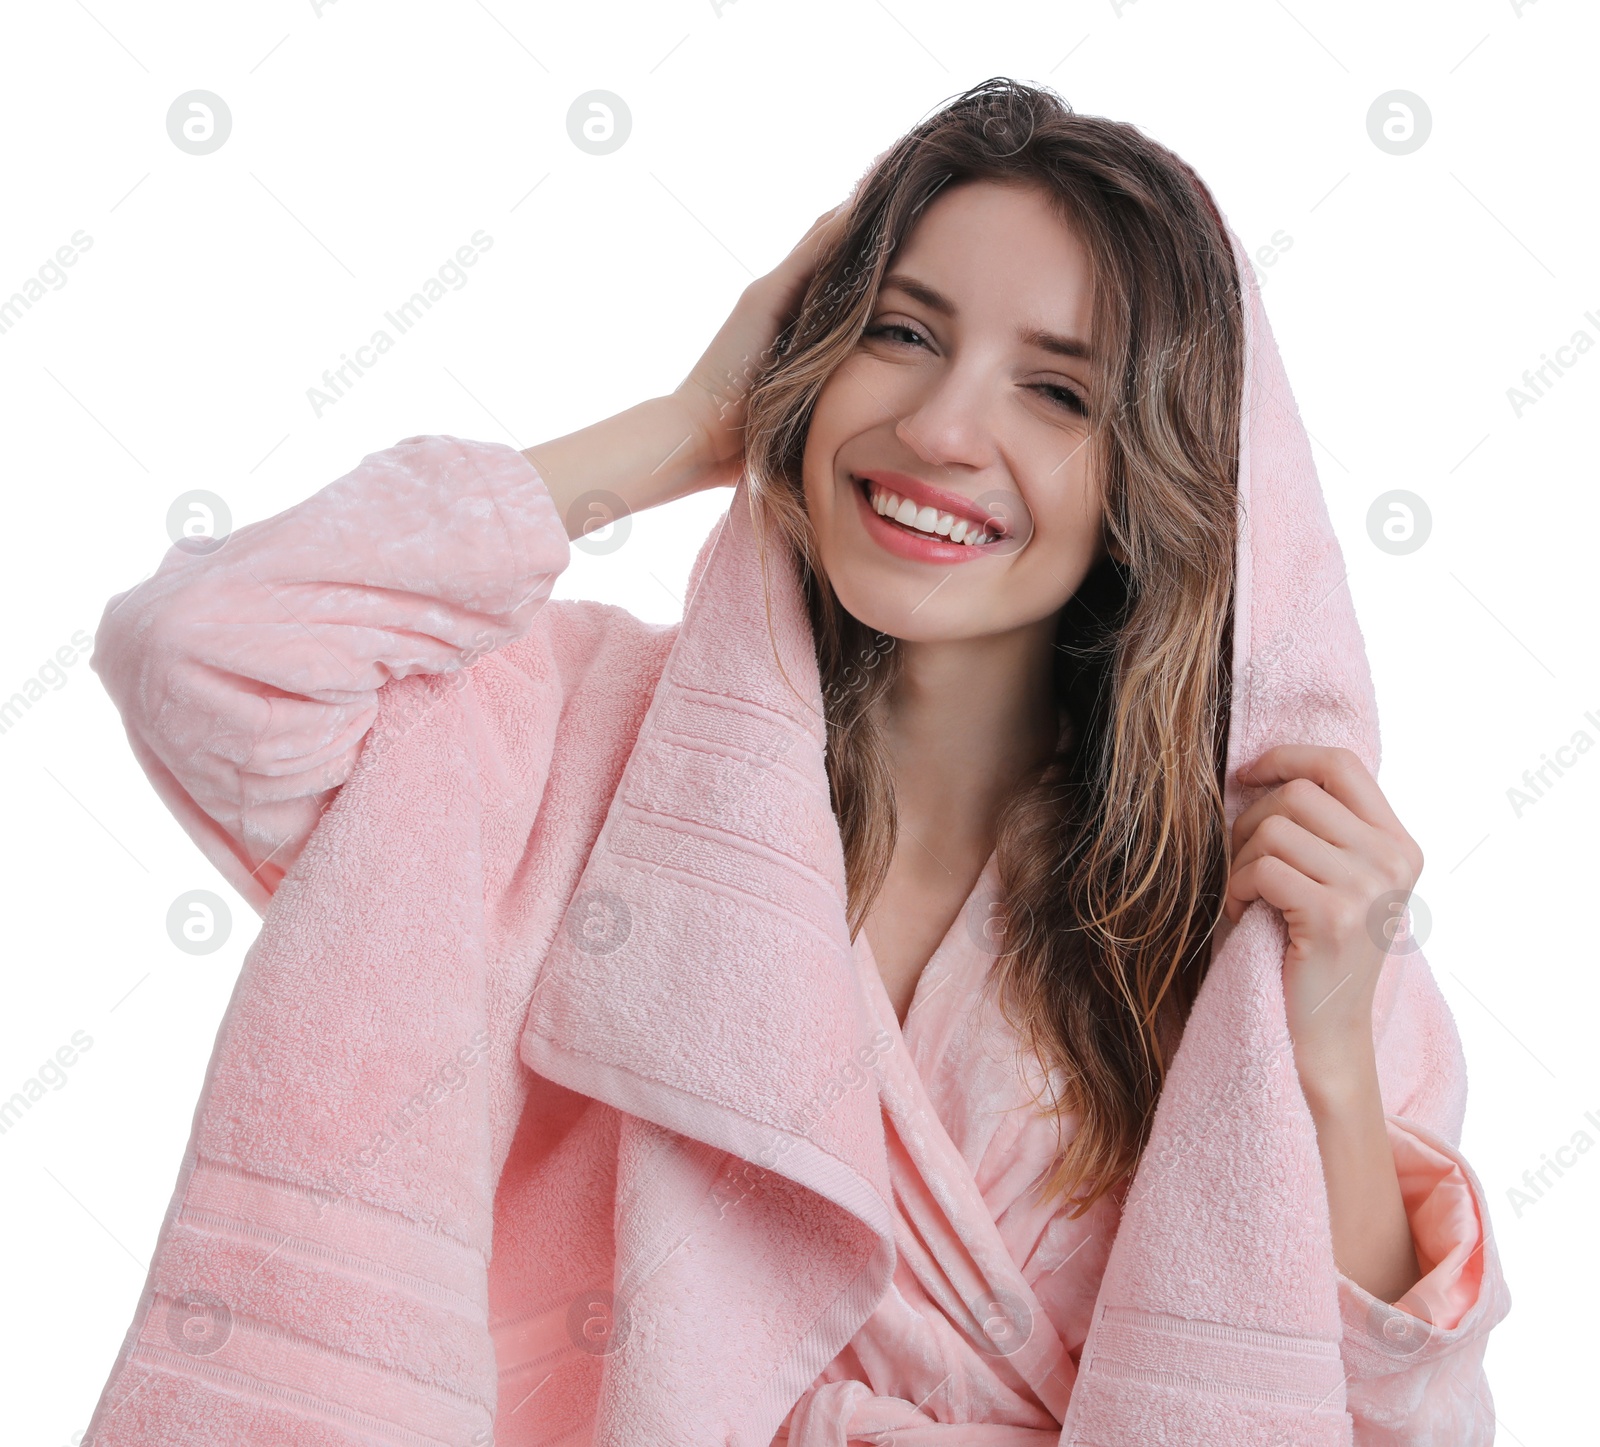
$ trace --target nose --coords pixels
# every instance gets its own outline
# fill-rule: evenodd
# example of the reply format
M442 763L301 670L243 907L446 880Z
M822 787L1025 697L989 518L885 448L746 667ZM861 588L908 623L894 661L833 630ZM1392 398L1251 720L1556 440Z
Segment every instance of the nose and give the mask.
M915 405L898 417L895 430L897 438L927 464L945 469L982 468L992 456L993 442L990 426L990 396L979 378L952 367L929 379L924 390L914 399Z

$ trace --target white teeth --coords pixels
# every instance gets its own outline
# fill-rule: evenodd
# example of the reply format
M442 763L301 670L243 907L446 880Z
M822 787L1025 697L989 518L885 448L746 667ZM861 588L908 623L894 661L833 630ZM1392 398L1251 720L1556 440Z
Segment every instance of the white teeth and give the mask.
M870 500L875 511L903 525L933 536L945 537L951 541L971 546L990 539L982 525L946 513L942 513L930 506L919 507L911 501L869 484Z

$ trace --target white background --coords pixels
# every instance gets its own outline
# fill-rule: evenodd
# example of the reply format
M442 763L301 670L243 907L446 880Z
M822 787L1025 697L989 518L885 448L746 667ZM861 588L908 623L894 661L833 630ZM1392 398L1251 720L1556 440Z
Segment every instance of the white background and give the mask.
M1600 341L1594 94L1600 23L1579 0L1474 0L1451 4L1135 0L971 5L908 0L662 0L551 6L512 0L159 5L57 0L7 10L0 298L19 288L80 228L93 244L0 341L4 487L0 700L160 561L172 499L198 487L226 498L236 526L280 511L404 436L438 432L531 446L675 386L751 277L770 268L890 141L943 99L994 73L1052 85L1078 109L1134 122L1194 164L1251 250L1292 239L1261 272L1266 302L1309 431L1371 654L1384 726L1383 787L1428 857L1418 891L1434 917L1426 951L1463 1035L1472 1083L1463 1147L1484 1181L1515 1306L1487 1352L1502 1442L1556 1446L1595 1439L1591 1384L1600 1150L1590 1151L1519 1212L1507 1192L1581 1129L1600 1145L1593 892L1600 749L1585 756L1518 818L1506 790L1599 712L1594 419L1600 347L1517 415L1506 391L1581 328ZM94 1044L0 1141L6 1306L0 1368L9 1442L61 1447L83 1430L134 1311L224 1007L257 921L170 819L134 763L109 700L81 657L0 739L7 1005L0 1017L0 1099L82 1030ZM721 489L639 517L628 546L604 558L575 553L556 596L604 598L653 620L676 619L690 560L730 494ZM306 391L480 228L494 245L443 302L319 419ZM230 900L234 929L218 953L188 956L167 938L168 905L196 887ZM1393 557L1368 539L1367 507L1393 487L1425 497L1434 530L1418 552ZM233 132L215 153L194 157L168 139L167 108L192 88L224 97ZM621 95L634 122L626 145L594 157L568 139L568 106L593 88ZM1393 88L1425 99L1433 131L1414 154L1388 155L1368 138L1368 106Z

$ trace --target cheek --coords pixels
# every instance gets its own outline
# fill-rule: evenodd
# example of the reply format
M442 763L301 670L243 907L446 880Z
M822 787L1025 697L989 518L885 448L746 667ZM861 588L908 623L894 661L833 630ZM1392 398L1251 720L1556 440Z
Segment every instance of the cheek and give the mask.
M820 526L828 515L833 466L834 447L828 439L825 431L819 429L814 416L807 432L802 456L801 473L802 489L805 505L814 526Z
M889 398L889 388L870 358L858 353L847 358L832 372L823 386L813 407L810 430L825 445L835 451L844 442L887 421L892 425L896 412Z
M1091 533L1099 535L1103 510L1094 472L1090 439L1082 433L1060 432L1017 448L1015 474L1037 530L1058 539Z
M839 449L864 428L857 414L861 390L848 371L850 363L845 362L831 374L818 395L808 422L802 457L802 480L807 502L815 517L824 516L832 497Z
M1059 499L1046 511L1035 516L1035 533L1021 559L1015 583L1035 601L1049 597L1054 607L1065 603L1078 590L1106 550L1102 522L1098 510L1089 508L1079 496L1066 505Z

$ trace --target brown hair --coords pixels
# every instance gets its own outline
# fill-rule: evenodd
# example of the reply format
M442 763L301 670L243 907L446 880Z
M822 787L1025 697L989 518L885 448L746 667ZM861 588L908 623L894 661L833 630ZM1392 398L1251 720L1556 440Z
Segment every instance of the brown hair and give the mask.
M802 494L801 461L813 405L830 373L856 348L892 254L942 187L978 179L1040 187L1091 252L1094 276L1089 454L1111 548L1060 613L1054 683L1063 725L1055 756L1019 784L1000 814L997 842L1004 938L993 969L1003 1008L1027 1046L1062 1074L1042 1113L1079 1120L1044 1188L1079 1215L1137 1167L1172 1052L1205 971L1228 866L1222 788L1228 718L1243 341L1240 283L1224 223L1200 182L1181 160L1130 125L1076 113L1053 92L999 77L970 89L930 115L875 161L852 197L847 218L747 401L746 459L752 507L775 523L795 558L812 621L828 727L827 771L844 847L852 939L882 886L895 847L897 817L879 707L897 677L900 653L843 609L821 569Z

